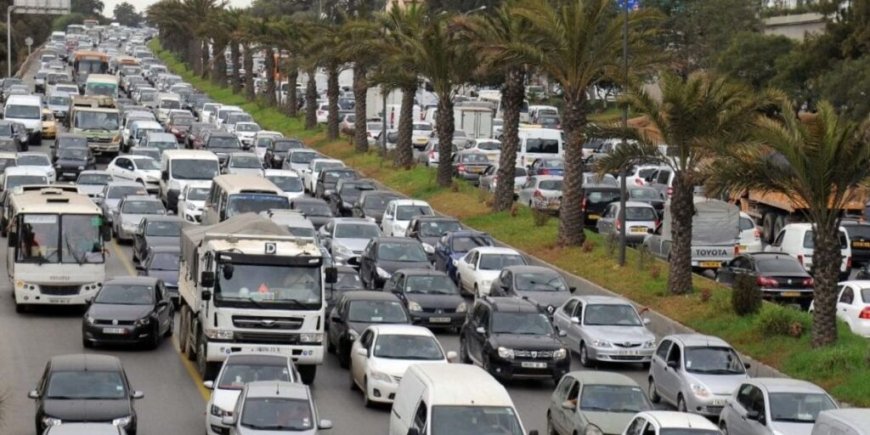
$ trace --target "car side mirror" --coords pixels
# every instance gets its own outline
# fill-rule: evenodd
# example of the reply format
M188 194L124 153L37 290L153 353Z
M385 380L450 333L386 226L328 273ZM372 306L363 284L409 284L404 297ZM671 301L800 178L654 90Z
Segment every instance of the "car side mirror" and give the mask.
M484 327L480 326L475 329L475 331L479 334L485 334L486 332Z
M575 293L577 289L577 287L569 287L570 294L571 293Z
M744 363L745 370L746 368L747 370L751 368L751 363L745 362L747 363Z
M215 283L215 276L214 272L209 271L201 272L200 281L201 286L206 287L213 287Z
M213 390L214 388L214 381L212 381L208 380L210 381L205 381L204 380L203 385L206 389Z
M749 409L751 410L747 410L746 416L748 419L755 420L761 422L765 419L764 418L762 414L758 411L754 409Z
M212 295L211 291L207 290L203 290L201 294L201 297L203 301L210 301L212 296Z
M337 282L338 276L337 269L334 267L329 267L325 269L325 280L327 284L334 284Z
M455 363L459 360L457 352L453 351L448 351L446 357L448 363Z
M165 181L168 181L169 179L169 175L168 171L163 171L161 174L161 179Z
M327 430L332 429L333 425L332 420L323 419L319 421L318 425L318 429L323 430Z
M575 324L579 324L580 322L580 318L575 316L570 318L571 323Z
M31 390L28 394L28 398L33 399L37 399L40 397L38 391L36 390Z
M567 332L563 330L559 330L557 334L560 337L567 337Z
M678 364L677 361L670 360L668 361L667 362L667 367L669 367L675 370L679 369L678 368Z
M572 410L573 410L575 405L574 402L570 401L571 400L565 400L567 401L563 401L561 405L563 409Z
M144 394L142 391L134 390L131 395L131 398L134 399L140 399L144 398Z
M226 416L222 417L221 422L224 426L231 426L235 425L235 417L233 416Z
M408 428L407 435L420 435L420 433L419 429L415 427Z
M359 355L367 358L368 356L368 349L366 349L361 347L357 349L356 353Z

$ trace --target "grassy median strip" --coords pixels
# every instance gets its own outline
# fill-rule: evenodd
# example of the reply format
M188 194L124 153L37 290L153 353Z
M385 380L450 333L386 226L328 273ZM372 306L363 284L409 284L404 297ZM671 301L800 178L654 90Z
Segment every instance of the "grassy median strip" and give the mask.
M155 40L151 47L170 69L220 103L238 105L248 111L263 128L282 132L287 136L305 139L308 145L327 155L340 159L363 174L409 196L427 201L440 212L457 217L469 226L488 233L501 241L611 290L700 332L718 336L729 342L740 351L793 377L814 382L829 391L838 399L857 406L870 406L870 347L867 339L852 334L845 325L841 325L839 342L833 347L812 350L809 338L811 320L809 314L766 303L758 314L742 317L735 315L730 304L730 290L700 276L695 277L695 292L690 295L670 295L667 290L668 264L630 248L626 267L619 267L615 262L616 245L597 234L589 233L587 245L580 247L560 247L555 245L558 219L537 215L524 206L508 212L492 213L488 205L489 195L464 182L457 182L449 188L437 188L435 169L420 166L406 170L394 168L390 160L376 151L361 154L355 153L348 137L328 142L321 130L305 131L301 119L288 117L277 109L245 101L244 97L194 75L171 54L161 50Z

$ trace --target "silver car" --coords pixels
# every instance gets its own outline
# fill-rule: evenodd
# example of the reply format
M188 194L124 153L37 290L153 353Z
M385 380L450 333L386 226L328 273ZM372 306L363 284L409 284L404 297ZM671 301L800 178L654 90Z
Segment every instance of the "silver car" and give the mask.
M99 170L84 170L79 173L76 183L80 194L86 195L92 199L96 199L98 195L102 192L105 186L112 182L113 178L108 172Z
M730 435L811 435L818 414L823 411L838 408L837 404L823 389L806 381L784 378L755 378L741 383L729 399L720 416L719 426L723 433Z
M259 381L246 384L238 400L233 414L222 418L222 423L230 428L229 435L278 435L290 433L301 435L313 435L332 428L332 421L319 419L318 412L308 386L298 383L267 381Z
M616 434L623 430L629 423L635 414L652 409L651 405L644 394L642 388L632 379L622 374L600 371L574 371L562 377L551 397L547 413L547 434L567 435L580 434Z
M380 229L374 221L360 218L337 218L331 220L321 227L320 232L324 245L329 251L337 265L346 265L350 259L360 256L368 243L373 238L382 236Z
M626 232L626 242L629 244L640 244L651 231L655 231L658 221L658 214L653 206L644 202L627 201L625 210ZM614 236L618 237L621 230L622 221L619 220L620 205L618 201L607 205L603 214L596 224L597 231L604 236Z
M558 331L564 331L566 335L563 340L569 348L580 355L580 363L587 367L593 366L597 361L621 363L649 363L655 348L656 336L645 327L648 320L641 317L631 303L621 298L606 296L574 296L556 309L553 318L553 324Z
M112 221L114 235L120 242L131 241L134 235L139 229L141 220L147 216L162 215L166 215L166 211L162 202L158 199L149 196L139 195L132 195L126 197L122 200L114 214Z
M695 413L707 416L718 416L734 390L740 385L749 379L747 372L748 364L744 364L733 348L725 341L717 337L698 334L668 335L661 341L653 357L648 378L649 383L648 392L650 400L654 403L664 401L676 406L678 411Z
M256 154L252 152L234 152L229 154L225 166L221 172L225 174L246 175L263 176L264 171L263 166Z
M97 194L96 201L102 209L104 217L110 225L114 217L117 212L119 203L128 195L147 195L147 189L140 183L129 181L114 181L105 185L100 193Z

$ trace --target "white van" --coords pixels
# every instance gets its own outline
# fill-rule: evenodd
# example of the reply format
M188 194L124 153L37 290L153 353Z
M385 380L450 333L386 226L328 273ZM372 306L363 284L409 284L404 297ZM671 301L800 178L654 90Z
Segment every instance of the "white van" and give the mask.
M555 129L533 128L519 128L518 132L519 140L519 147L517 151L517 166L525 168L532 163L535 159L551 157L564 157L564 143L561 131Z
M870 435L870 409L846 408L848 409L836 409L823 411L819 413L812 429L811 435Z
M3 112L3 118L8 121L23 123L28 133L29 143L37 145L41 143L42 135L42 104L41 97L36 95L10 95L6 100Z
M221 127L226 120L227 117L230 112L244 112L241 108L237 106L224 105L217 109L215 116L213 118L214 123L217 127Z
M165 124L169 119L169 111L175 109L181 109L181 100L179 95L171 93L159 93L157 96L157 119L161 124Z
M814 245L814 232L813 225L809 223L792 223L786 225L778 234L773 243L764 248L766 252L779 252L788 254L796 258L807 271L812 274ZM851 243L848 234L841 225L839 232L841 251L840 280L844 280L848 278L852 265L852 256Z
M219 159L213 152L204 150L165 150L161 157L161 178L159 184L160 196L167 208L177 212L178 197L183 188L188 184L195 182L210 181L219 174Z
M481 427L499 428L498 433L516 435L526 434L519 415L505 388L487 372L478 366L467 364L420 364L410 366L399 384L390 416L389 435L413 435L481 433ZM537 435L537 431L532 431L528 435Z

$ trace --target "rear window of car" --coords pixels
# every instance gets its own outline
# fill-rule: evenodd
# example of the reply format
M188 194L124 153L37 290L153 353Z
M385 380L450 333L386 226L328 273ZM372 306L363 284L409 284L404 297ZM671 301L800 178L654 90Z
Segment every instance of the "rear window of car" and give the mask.
M796 260L792 259L779 258L775 259L761 260L757 261L757 268L759 272L774 273L799 273L804 272L803 268Z
M870 288L866 288L861 290L862 299L864 303L870 303Z
M755 228L755 225L752 219L750 218L741 217L739 220L739 229L742 231L753 229Z
M604 202L608 203L619 199L619 191L593 191L591 192L587 192L586 197L589 202L594 203L600 203Z
M849 235L850 239L859 239L870 240L870 225L843 225Z
M558 190L556 191L562 190L562 180L544 180L539 183L539 189L546 190Z
M804 238L803 247L807 249L814 249L814 239L813 241L814 231L806 231ZM840 246L841 249L846 249L848 246L846 233L842 231L839 232Z

